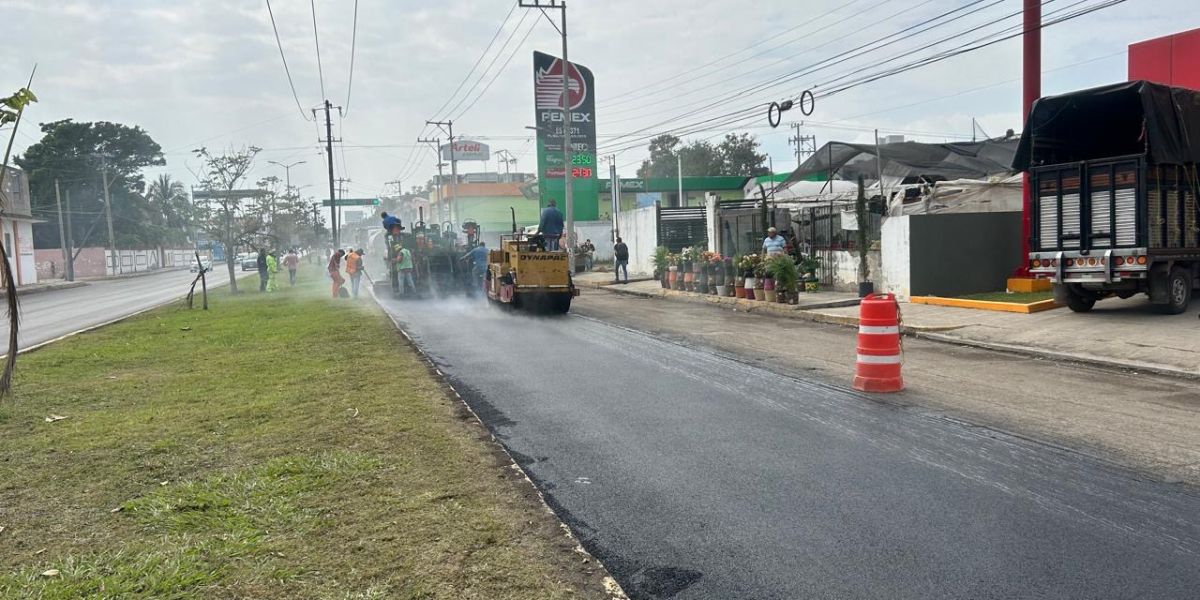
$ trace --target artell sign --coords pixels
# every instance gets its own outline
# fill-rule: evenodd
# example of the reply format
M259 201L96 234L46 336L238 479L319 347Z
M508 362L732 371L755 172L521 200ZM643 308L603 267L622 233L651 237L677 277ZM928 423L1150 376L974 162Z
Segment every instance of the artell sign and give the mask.
M490 161L490 149L488 145L481 142L466 140L458 140L453 145L453 157L451 144L445 144L441 146L441 156L443 160L472 161Z

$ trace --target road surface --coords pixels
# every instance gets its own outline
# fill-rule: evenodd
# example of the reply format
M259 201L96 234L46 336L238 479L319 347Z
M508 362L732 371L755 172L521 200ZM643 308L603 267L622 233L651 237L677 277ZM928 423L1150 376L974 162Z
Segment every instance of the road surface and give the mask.
M147 309L186 295L195 273L174 270L155 274L90 282L88 286L49 291L20 296L21 324L18 331L19 347L23 349L57 338L80 329L100 324ZM228 282L228 275L222 270L208 275L209 288ZM6 319L0 326L0 340L8 340L8 327Z
M1200 585L1200 494L1192 486L1164 483L1086 455L900 405L878 401L838 387L756 366L751 358L718 354L577 314L559 318L526 317L464 301L428 303L383 300L385 306L510 451L589 550L604 562L633 598L728 599L865 598L1195 598ZM589 297L577 305L585 313Z

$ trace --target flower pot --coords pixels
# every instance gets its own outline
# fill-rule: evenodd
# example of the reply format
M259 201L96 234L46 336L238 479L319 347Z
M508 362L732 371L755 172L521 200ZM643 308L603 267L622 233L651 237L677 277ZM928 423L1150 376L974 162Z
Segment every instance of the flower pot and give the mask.
M755 287L753 291L753 299L759 301L765 300L765 291L763 288L759 288Z
M814 293L819 291L819 281L806 281L804 285L805 285L805 291L809 293Z
M724 284L715 286L716 291L716 295L721 297L726 296L726 292L727 288Z
M757 287L758 283L756 277L750 276L745 278L744 285L747 290L751 290Z
M668 268L667 281L667 285L664 287L670 288L674 288L678 277L678 266L671 266Z
M664 274L660 279L661 287L664 289L669 289L669 279L668 274Z
M695 273L689 270L684 273L683 284L683 289L686 291L690 291L694 288L695 280Z
M742 285L736 285L734 288L734 298L745 298L746 296L745 292L746 288Z
M775 279L768 277L763 280L763 290L775 291Z
M778 303L778 292L773 289L763 289L763 296L762 300L769 303Z
M859 282L858 287L858 297L863 298L874 293L873 282L869 281Z

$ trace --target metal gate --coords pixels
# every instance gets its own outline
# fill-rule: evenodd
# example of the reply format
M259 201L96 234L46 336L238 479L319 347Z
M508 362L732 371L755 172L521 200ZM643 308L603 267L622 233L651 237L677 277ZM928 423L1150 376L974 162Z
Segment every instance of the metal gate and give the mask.
M697 246L707 247L707 216L705 207L658 207L658 245L665 246L671 253L680 252L683 248Z

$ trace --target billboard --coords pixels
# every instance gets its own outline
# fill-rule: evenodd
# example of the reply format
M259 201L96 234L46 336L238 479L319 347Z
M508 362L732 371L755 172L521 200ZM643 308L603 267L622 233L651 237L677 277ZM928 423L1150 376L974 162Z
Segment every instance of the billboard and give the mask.
M488 145L481 142L466 140L459 140L453 143L453 159L457 161L490 161L490 149ZM445 144L441 146L441 154L442 160L447 161L452 160L451 144Z
M563 201L565 194L565 168L571 168L575 221L599 220L599 187L596 170L595 84L592 71L573 62L564 70L564 61L551 55L535 51L533 56L534 76L535 122L537 126L537 150L540 205L544 207L550 199L555 199L565 212ZM564 165L563 138L568 126L571 139L571 165ZM570 103L571 124L563 123L563 101ZM567 98L563 98L564 75L568 83Z

